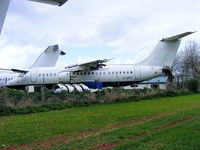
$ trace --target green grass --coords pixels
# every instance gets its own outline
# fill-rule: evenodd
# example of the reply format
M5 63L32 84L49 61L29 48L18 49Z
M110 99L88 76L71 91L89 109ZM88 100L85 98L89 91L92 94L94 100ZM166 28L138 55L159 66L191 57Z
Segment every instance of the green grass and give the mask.
M139 139L135 141L129 141L115 148L116 149L123 149L136 150L134 149L141 150L146 150L144 149L153 150L173 150L171 149L180 150L190 150L188 149L195 150L199 150L200 148L200 117L198 117L190 121L184 123L172 128L162 130L149 135L143 138Z
M90 129L103 127L122 122L158 113L168 112L176 110L181 110L172 115L153 119L144 124L133 126L121 126L109 132L103 132L97 135L86 138L76 139L76 136L72 136L73 140L67 143L61 143L53 146L52 149L61 149L72 148L85 149L106 143L120 143L119 141L123 140L125 141L118 145L114 148L121 149L174 149L179 149L179 143L184 144L188 143L188 147L192 145L194 149L198 147L200 132L197 132L200 130L199 117L188 122L185 122L172 128L160 130L151 134L133 141L128 138L132 137L148 131L158 126L168 123L173 122L186 116L200 114L200 103L200 94L184 96L179 97L165 98L145 101L111 104L104 104L86 107L74 108L66 110L46 112L47 113L40 113L25 115L21 115L4 117L0 117L0 145L7 146L17 145L29 142L52 137L60 135L72 133ZM193 108L190 106L195 106L198 108ZM187 137L189 137L188 141L192 142L187 142ZM178 142L174 145L174 141ZM184 140L179 140L183 137Z
M158 132L157 137L160 141L160 137L166 134L165 132L159 132L159 127L167 124L175 122L175 121L184 118L182 117L197 115L195 114L200 114L200 110L197 108L191 108L193 109L189 109L182 111L181 111L172 115L164 117L159 117L148 122L147 123L129 126L122 126L108 132L102 132L102 133L98 135L80 139L76 140L76 139L72 141L74 142L65 143L61 143L51 148L54 149L59 149L57 150L63 149L63 150L67 148L71 149L75 149L74 148L83 150L83 149L87 150L89 148L93 148L97 146L95 145L102 145L112 143L117 144L115 148L118 149L139 149L143 150L145 149L149 149L153 146L152 150L154 150L156 145L157 141L151 144L151 142L155 135L153 135L145 141L146 141L146 145L141 144L141 142L140 138L138 139L136 143L132 143L132 139L135 137L142 135L149 137L149 134ZM177 133L173 130L174 135L173 136L180 140L182 137ZM190 141L190 142L194 143L196 142L196 145L199 145L198 141ZM189 135L190 131L186 131L184 135ZM196 135L200 135L200 133L196 133L195 137L197 139L199 138ZM166 135L167 138L170 135ZM164 142L165 138L163 138ZM173 147L170 148L173 149Z

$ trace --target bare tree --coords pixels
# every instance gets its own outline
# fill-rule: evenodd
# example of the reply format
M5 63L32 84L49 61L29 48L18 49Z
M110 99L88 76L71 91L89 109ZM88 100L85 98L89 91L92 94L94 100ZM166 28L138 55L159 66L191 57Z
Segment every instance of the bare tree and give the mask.
M187 45L185 46L184 50L178 53L173 65L173 71L175 75L175 76L179 76L186 79L193 78L199 78L200 70L200 46L197 42L193 41L189 41Z
M190 76L194 78L197 78L199 73L200 56L199 51L200 53L200 47L198 43L194 41L190 41L189 43L190 44L186 46L184 51L183 58L183 68L184 66L186 70L184 71L188 71L185 73L189 73Z

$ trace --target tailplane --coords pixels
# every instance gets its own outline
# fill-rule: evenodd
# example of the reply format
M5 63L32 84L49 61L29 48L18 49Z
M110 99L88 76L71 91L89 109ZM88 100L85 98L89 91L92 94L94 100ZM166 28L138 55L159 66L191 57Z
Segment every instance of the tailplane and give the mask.
M180 39L193 33L195 32L186 32L175 36L164 38L160 41L159 42L155 49L153 51L146 59L139 63L140 65L153 66L166 66L170 67L172 66L177 52L180 45L181 41Z
M55 46L50 46L42 53L41 54L36 61L30 68L46 67L55 67L55 66L60 55L65 55L65 51L64 53L61 49L60 51L58 45L53 45Z

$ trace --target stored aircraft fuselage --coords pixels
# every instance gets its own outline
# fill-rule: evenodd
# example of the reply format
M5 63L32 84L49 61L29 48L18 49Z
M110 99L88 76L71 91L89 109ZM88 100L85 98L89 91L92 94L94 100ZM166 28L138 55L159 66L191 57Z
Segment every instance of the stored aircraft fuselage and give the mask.
M0 85L7 85L7 87L18 87L16 86L22 87L30 85L52 85L60 83L63 84L72 84L76 83L77 84L87 82L102 82L103 86L120 86L129 85L134 83L138 83L142 81L150 79L158 76L165 75L162 69L164 68L157 66L141 66L128 64L124 65L122 64L120 65L107 65L97 70L87 71L71 72L70 70L63 68L50 67L42 68L35 68L31 69L28 73L22 76L18 75L18 76L10 74L8 77L4 77L0 75Z

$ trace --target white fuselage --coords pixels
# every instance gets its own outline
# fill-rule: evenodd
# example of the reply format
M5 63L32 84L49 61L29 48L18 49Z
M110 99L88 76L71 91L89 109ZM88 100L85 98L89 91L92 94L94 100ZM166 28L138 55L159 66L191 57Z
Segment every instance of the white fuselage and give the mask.
M20 74L14 73L15 74L7 73L2 73L4 74L0 74L0 88L4 88L3 87L7 86L7 83L12 80L16 79L19 75Z
M11 74L0 75L0 80L4 81L5 82L0 82L0 86L4 86L11 87L19 86L40 85L50 85L62 83L64 84L71 83L71 84L76 83L81 83L95 81L106 83L129 82L136 83L150 79L159 76L163 75L162 68L163 67L157 66L146 66L132 65L126 64L128 65L107 65L97 70L89 71L83 71L75 72L71 73L69 69L55 67L37 68L30 69L29 72L23 75L15 74Z

